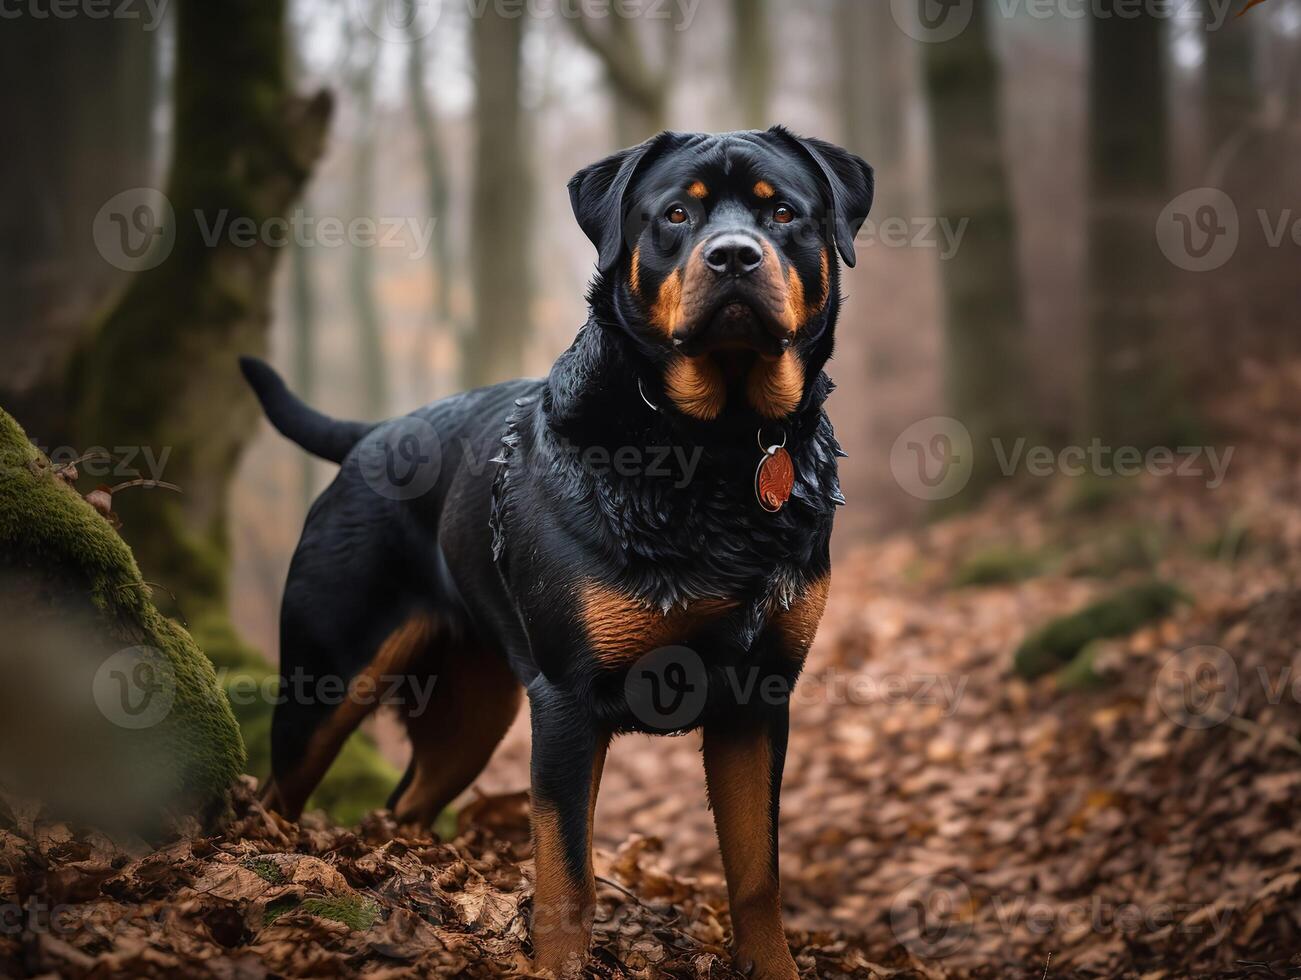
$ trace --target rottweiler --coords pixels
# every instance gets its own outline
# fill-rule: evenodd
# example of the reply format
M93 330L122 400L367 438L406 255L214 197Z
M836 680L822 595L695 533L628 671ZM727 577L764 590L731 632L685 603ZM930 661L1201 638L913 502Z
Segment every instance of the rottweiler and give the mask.
M666 132L584 168L568 184L574 215L599 252L586 322L545 379L515 380L449 397L379 425L330 419L299 402L265 363L245 358L241 366L273 426L308 452L341 465L336 478L311 507L288 574L281 617L280 668L284 696L274 712L268 804L295 819L350 732L394 687L414 753L389 805L399 820L431 821L476 779L527 697L532 730L531 793L536 872L531 939L537 967L563 974L580 968L589 950L595 898L591 851L593 810L608 743L618 733L702 731L705 775L729 890L737 964L761 978L797 977L783 930L778 881L778 803L787 743L789 698L822 615L828 592L833 514L840 503L836 438L823 406L834 387L824 372L840 307L840 262L855 264L854 237L873 203L874 171L843 148L779 128L717 135Z

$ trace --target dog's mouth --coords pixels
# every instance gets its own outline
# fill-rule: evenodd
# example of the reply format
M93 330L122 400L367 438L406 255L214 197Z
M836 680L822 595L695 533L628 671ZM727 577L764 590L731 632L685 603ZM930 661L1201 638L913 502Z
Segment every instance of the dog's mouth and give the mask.
M687 327L674 336L674 345L679 352L691 357L723 351L735 351L755 353L766 358L779 358L789 345L787 331L778 325L764 309L742 299L724 298L694 324Z

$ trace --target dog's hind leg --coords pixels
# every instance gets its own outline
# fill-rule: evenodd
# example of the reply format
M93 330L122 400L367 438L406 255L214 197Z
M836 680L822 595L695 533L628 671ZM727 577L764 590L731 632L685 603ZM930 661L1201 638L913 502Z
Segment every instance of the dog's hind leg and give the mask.
M398 820L430 823L480 774L516 716L522 697L522 688L499 653L467 643L449 645L434 652L427 669L434 678L432 691L412 703L409 695L403 717L412 746L412 759L406 774L389 802Z
M329 678L338 694L327 697L323 683L306 693L296 690L294 677L283 676L282 696L286 699L276 707L272 736L273 786L265 797L269 804L291 819L297 819L308 799L353 731L379 704L390 679L407 675L414 665L424 660L439 631L434 616L420 611L411 615L386 637L364 667L347 677ZM306 659L282 648L282 672L289 663L303 663Z

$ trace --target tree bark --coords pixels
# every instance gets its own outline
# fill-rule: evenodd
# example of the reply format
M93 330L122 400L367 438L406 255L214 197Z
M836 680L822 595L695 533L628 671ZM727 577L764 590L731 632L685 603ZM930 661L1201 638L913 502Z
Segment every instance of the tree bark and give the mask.
M506 16L490 4L473 23L473 44L477 78L476 126L472 234L472 278L475 301L475 328L464 337L462 371L464 383L472 388L522 374L524 349L531 335L530 305L531 291L529 253L532 247L532 204L528 144L521 101L521 52L525 18Z
M169 452L162 477L184 488L181 496L143 490L121 501L122 529L147 578L171 589L208 654L219 660L221 645L237 646L226 611L228 566L227 491L241 451L255 430L258 409L238 370L236 355L266 351L272 273L279 253L261 235L252 247L236 243L234 232L206 241L208 230L246 217L258 225L286 215L321 153L332 105L326 92L305 100L291 93L285 66L285 0L230 0L218 5L199 0L178 3L173 148L167 191L174 213L174 244L165 261L135 277L74 359L70 390L78 395L76 419L79 446L148 446L156 455Z
M368 418L382 418L387 414L388 392L381 319L375 295L375 248L353 242L349 248L349 294L355 322L357 349L361 374L362 414ZM379 40L365 30L361 30L349 41L355 50L356 61L350 83L351 92L357 109L358 122L350 180L350 210L353 217L375 220L374 209L375 161L377 127L375 99L376 73L379 55Z
M7 355L0 359L0 400L26 423L33 436L47 443L68 438L64 374L87 316L128 278L97 253L91 229L99 209L119 192L153 182L153 110L157 103L156 32L137 19L76 17L65 20L24 15L5 20L0 35L0 116L6 120L7 149L0 157L0 181L11 190L0 199L0 296L4 297L3 337Z
M938 214L969 222L960 248L941 268L945 313L945 357L947 393L952 414L969 429L975 447L973 471L967 498L975 497L998 477L993 439L1008 445L1026 434L1029 400L1025 326L1020 287L1013 206L1009 191L1002 139L999 74L983 11L979 6L969 26L956 39L924 46L924 78L930 121L935 206Z
M603 64L614 100L614 124L616 140L620 147L635 145L666 128L671 77L676 64L680 35L669 20L664 40L664 63L659 69L653 68L631 18L624 16L610 16L608 30L598 30L590 17L584 14L580 5L577 16L566 18L580 40Z
M414 365L416 390L424 391L429 380L429 362L433 331L454 329L452 306L453 259L449 234L449 195L446 158L436 110L431 102L427 87L424 38L414 8L414 0L407 0L408 22L411 26L407 66L407 91L424 169L427 207L433 228L431 263L433 294L433 322L420 336Z
M769 10L765 0L732 0L732 14L734 38L732 54L733 86L737 105L740 109L741 126L747 129L764 129L768 127L772 84L770 39L768 22Z
M1089 313L1089 437L1099 437L1112 445L1151 446L1177 436L1182 414L1177 376L1162 328L1169 270L1154 233L1157 220L1169 197L1164 36L1162 20L1147 13L1121 18L1115 11L1126 0L1100 0L1099 15L1092 19L1090 98L1088 263Z

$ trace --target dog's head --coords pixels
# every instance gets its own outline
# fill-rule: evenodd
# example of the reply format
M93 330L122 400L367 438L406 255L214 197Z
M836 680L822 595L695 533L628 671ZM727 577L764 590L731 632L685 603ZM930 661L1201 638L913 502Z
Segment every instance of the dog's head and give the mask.
M710 421L725 412L749 410L775 420L792 413L831 352L831 334L839 306L839 257L852 267L855 260L853 238L870 210L874 189L872 169L861 159L838 147L777 129L717 135L665 133L581 170L568 185L576 218L599 251L597 287L619 325L663 372L663 389L678 411L697 419Z

